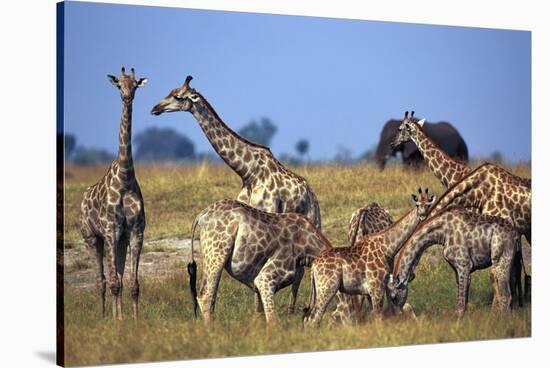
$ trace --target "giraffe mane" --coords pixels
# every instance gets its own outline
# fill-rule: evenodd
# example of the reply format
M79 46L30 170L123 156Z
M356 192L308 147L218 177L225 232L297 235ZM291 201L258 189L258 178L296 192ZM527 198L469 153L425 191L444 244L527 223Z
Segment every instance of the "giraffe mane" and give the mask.
M439 145L435 143L433 139L425 132L423 126L418 125L418 119L414 120L411 120L411 123L415 125L416 128L420 130L428 141L435 147L440 151L451 161L458 164L464 165L466 163L465 162L458 160L454 158L450 155L445 152ZM427 124L436 124L445 123L441 121L437 123L430 123L426 121L425 120L424 126L427 122Z
M271 154L271 151L269 147L253 142L244 137L243 137L236 132L227 125L219 116L216 111L205 97L200 93L195 91L195 93L199 95L202 99L205 104L210 110L215 117L217 119L222 123L233 136L241 140L250 145L254 146L254 147L266 150Z

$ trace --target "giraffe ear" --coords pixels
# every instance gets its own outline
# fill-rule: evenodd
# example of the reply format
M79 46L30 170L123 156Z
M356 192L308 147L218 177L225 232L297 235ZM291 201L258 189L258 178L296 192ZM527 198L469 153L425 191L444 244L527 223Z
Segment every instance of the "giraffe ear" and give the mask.
M108 80L115 86L118 88L118 83L119 81L115 76L111 75L107 75Z
M148 81L148 79L146 78L140 78L137 82L137 87L143 87Z
M425 122L425 117L423 120L422 118L419 122L418 120L418 124L420 127L424 127L423 126Z

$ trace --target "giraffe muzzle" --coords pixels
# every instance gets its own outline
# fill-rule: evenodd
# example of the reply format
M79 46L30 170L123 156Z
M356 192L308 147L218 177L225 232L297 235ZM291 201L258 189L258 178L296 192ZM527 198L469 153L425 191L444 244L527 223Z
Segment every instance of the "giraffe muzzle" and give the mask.
M151 114L156 116L160 115L164 112L163 107L161 104L156 104L151 111Z

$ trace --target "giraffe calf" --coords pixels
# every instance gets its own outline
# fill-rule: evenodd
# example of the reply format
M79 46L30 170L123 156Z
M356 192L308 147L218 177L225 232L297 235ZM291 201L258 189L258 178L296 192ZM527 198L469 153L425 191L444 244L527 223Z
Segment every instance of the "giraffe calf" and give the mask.
M329 303L338 292L346 294L369 296L372 303L373 313L378 319L381 315L386 285L392 270L393 259L403 243L414 230L420 221L426 217L435 200L434 196L427 197L427 188L424 196L419 188L421 195L418 199L415 194L412 197L416 207L384 231L370 234L360 239L354 246L328 249L323 251L313 262L311 279L312 287L310 306L304 310L304 326L318 326Z
M292 213L276 214L259 210L233 199L225 199L210 205L197 216L193 224L192 235L193 240L196 226L200 226L201 249L203 256L203 274L198 294L196 290L196 266L194 258L188 266L191 290L195 303L195 310L199 308L207 322L213 318L216 296L221 274L224 268L232 277L251 288L255 293L256 309L259 313L263 312L268 323L276 319L274 300L274 294L282 288L292 285L292 294L295 299L305 267L323 250L332 248L331 244L316 227L304 216Z
M398 306L403 305L407 298L410 276L426 249L435 244L443 245L443 256L456 273L457 291L456 311L459 316L464 315L467 305L469 288L471 280L471 273L477 270L491 267L491 277L495 294L493 306L505 311L509 310L512 300L511 285L513 281L513 274L521 274L521 251L520 234L508 221L499 217L477 214L456 207L445 211L429 219L418 228L405 243L396 263L392 277L388 285L389 293L393 303Z
M348 228L348 242L349 246L353 246L357 240L368 234L382 231L389 227L394 222L388 211L374 201L366 206L358 209L352 214ZM348 324L348 325L362 320L362 310L366 298L358 296L352 296L337 292L336 296L337 304L336 308L331 314L332 320L337 323Z

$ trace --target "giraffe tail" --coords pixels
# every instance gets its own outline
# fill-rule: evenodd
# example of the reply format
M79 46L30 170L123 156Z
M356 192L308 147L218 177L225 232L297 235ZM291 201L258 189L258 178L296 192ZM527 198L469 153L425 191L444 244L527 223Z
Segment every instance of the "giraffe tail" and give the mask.
M310 274L311 282L311 291L309 304L308 306L303 308L303 312L302 321L303 321L312 314L312 312L315 306L316 300L316 290L314 274L313 269Z
M192 225L191 240L191 261L188 263L187 268L189 275L190 289L194 304L194 313L196 319L197 317L197 311L198 307L197 292L196 284L197 278L197 265L194 259L194 240L196 227L202 214L201 212L195 219Z

